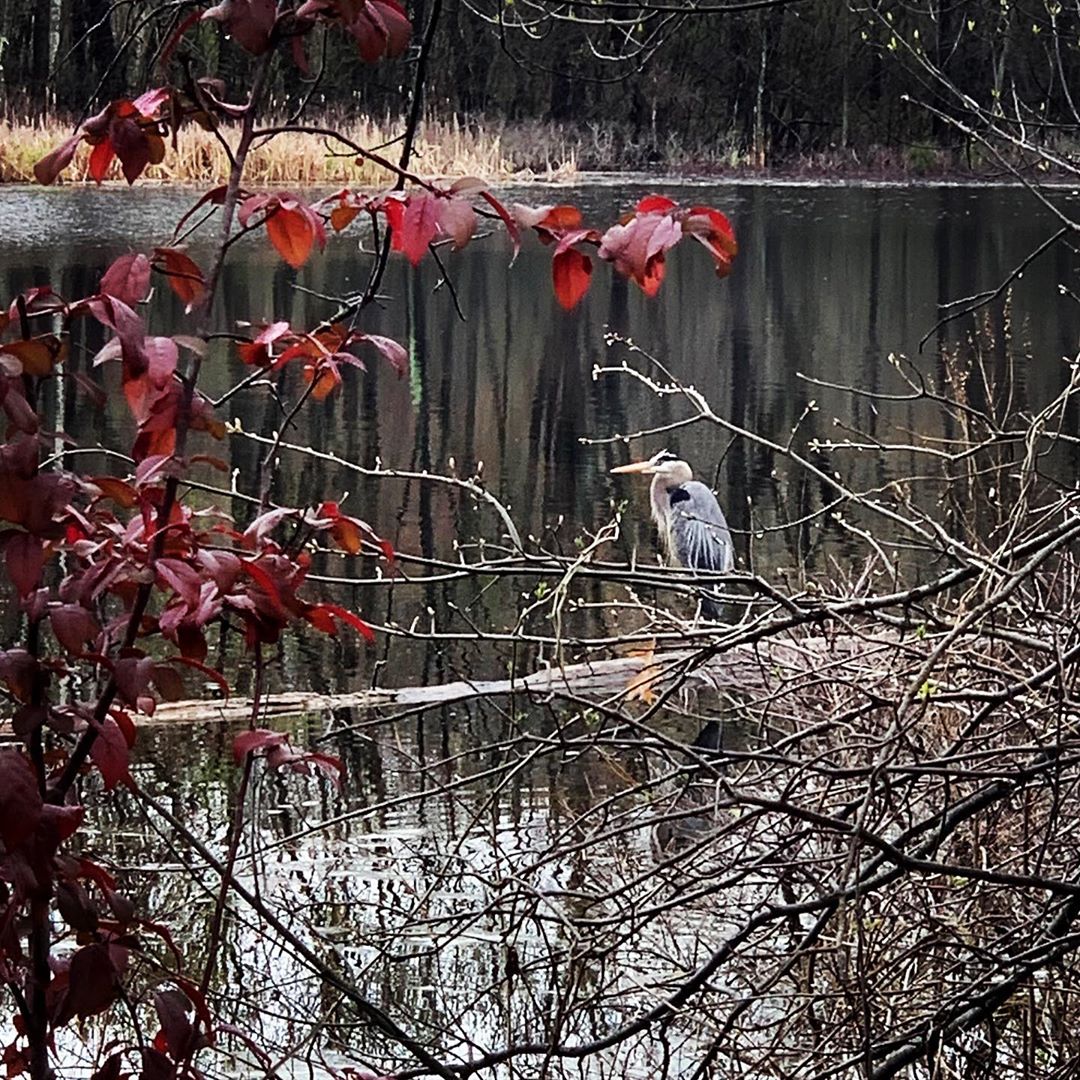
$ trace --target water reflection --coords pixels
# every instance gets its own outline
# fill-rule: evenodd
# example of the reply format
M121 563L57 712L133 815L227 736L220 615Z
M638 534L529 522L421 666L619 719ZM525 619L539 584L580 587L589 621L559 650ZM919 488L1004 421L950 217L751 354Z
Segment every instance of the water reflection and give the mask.
M917 355L917 344L945 302L992 287L1046 235L1052 220L1013 189L736 187L695 187L675 196L725 207L735 223L742 249L734 276L718 283L700 250L676 251L661 296L651 301L600 267L590 296L569 316L558 309L549 286L549 251L529 242L512 270L504 237L477 243L451 259L455 288L469 321L462 323L434 265L415 271L396 259L386 280L386 308L372 312L365 328L394 336L410 347L411 372L399 381L384 367L348 378L342 392L303 411L292 436L354 461L414 471L456 469L467 476L482 462L486 484L510 509L523 535L535 535L551 550L573 551L576 538L610 520L613 505L630 500L620 553L655 550L643 493L629 490L606 472L625 453L620 446L585 446L580 439L652 428L687 415L679 397L657 397L626 377L592 378L593 367L625 359L625 350L604 348L604 327L626 335L662 360L678 378L701 389L720 416L780 442L851 438L871 442L911 430L936 431L942 418L913 402L884 407L868 399L800 380L799 374L870 391L906 391L885 359L890 351ZM8 240L0 265L8 293L49 280L70 296L90 292L108 261L128 246L155 243L192 200L188 192L4 189L0 194L0 223ZM699 425L665 439L716 486L733 528L741 563L765 572L850 558L851 538L824 520L806 518L828 498L821 485L765 448ZM405 552L453 558L455 540L499 535L498 523L460 492L415 481L362 478L330 463L285 454L273 495L284 504L351 493L349 505ZM226 271L219 325L279 318L309 326L328 312L320 296L360 289L368 267L353 238L339 237L298 276L260 242L244 245ZM1075 353L1079 320L1073 306L1059 303L1057 285L1073 282L1067 251L1056 249L1028 270L1014 288L1010 320L1016 342L1030 357L1019 372L1017 408L1038 408L1064 384L1063 356ZM514 625L522 600L519 583L478 592L431 584L420 590L364 588L344 597L376 618L403 621L431 607L445 626L466 626L455 610L494 631ZM371 656L346 645L311 675L319 689L346 689L407 670L409 680L443 678L449 661L464 675L477 675L465 650L429 655L406 648L376 673ZM116 441L128 423L120 410L98 415L68 394L62 404L63 426L84 444ZM851 479L866 490L914 470L910 454L858 454ZM234 397L226 408L250 431L271 432L282 416L278 402L258 391ZM606 220L642 192L604 187L570 193L597 220ZM240 364L221 344L204 370L207 393L220 396L239 377ZM250 489L265 448L236 437L222 455ZM172 332L187 325L173 295L159 287L147 314L155 332ZM920 363L930 377L942 380L939 350L970 332L970 323L943 328ZM100 342L99 329L84 321L75 329L73 364L86 364ZM1001 307L989 308L996 366L1006 364ZM505 194L538 202L551 195L533 190Z
M590 731L546 709L508 710L471 708L455 711L449 730L434 718L421 732L369 722L358 732L326 736L317 717L295 726L293 739L335 749L346 762L348 781L340 793L322 781L259 771L237 876L336 972L447 1057L469 1058L505 1043L596 1038L640 1009L639 993L662 993L666 981L701 963L708 952L698 920L708 916L710 937L725 926L724 914L704 895L681 910L668 911L662 894L706 880L720 869L721 852L707 840L718 819L708 813L708 764L677 780L630 739ZM361 1062L380 1072L394 1065L393 1049L251 914L239 908L231 915L215 1008L288 1063L286 1076L304 1059ZM88 842L119 874L138 905L168 922L197 972L214 901L214 876L186 869L201 863L154 812L124 794L102 804ZM188 728L183 737L151 723L142 732L137 780L144 791L206 842L217 859L225 857L223 826L238 778L226 748L232 734L217 726ZM589 1069L626 1069L620 1075L644 1075L661 1051L641 1044L608 1054ZM671 1036L676 1060L698 1041L693 1023ZM657 848L653 825L662 812L677 838ZM659 857L669 868L661 896L648 876ZM566 753L537 753L555 729L567 743ZM671 730L694 758L693 721ZM693 872L688 879L678 867L692 857Z

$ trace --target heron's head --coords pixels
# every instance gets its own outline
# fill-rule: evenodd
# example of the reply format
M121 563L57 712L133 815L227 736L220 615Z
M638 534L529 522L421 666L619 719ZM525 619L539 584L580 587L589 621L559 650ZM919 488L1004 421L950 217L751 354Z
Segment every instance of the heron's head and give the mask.
M618 474L641 474L660 478L667 488L688 482L694 476L688 464L667 450L662 450L648 459L613 468L610 472Z

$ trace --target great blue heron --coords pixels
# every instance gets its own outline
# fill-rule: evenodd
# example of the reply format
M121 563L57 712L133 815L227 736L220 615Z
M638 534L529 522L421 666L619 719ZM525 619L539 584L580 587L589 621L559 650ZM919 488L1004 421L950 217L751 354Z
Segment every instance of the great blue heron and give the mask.
M613 468L612 473L649 475L653 477L650 491L652 511L667 561L694 570L713 573L725 573L733 570L734 560L732 538L724 515L712 491L705 484L693 479L692 467L665 449L645 460ZM706 594L702 599L702 612L708 617L719 616L717 601Z

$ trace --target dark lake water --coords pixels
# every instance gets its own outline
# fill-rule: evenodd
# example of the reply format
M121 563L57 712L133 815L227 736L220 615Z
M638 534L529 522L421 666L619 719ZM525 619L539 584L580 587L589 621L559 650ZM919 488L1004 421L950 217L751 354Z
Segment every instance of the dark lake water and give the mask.
M563 553L612 519L613 507L629 499L621 540L610 548L613 558L654 557L645 486L607 472L628 455L627 448L581 441L649 429L689 415L678 396L657 397L628 377L593 377L594 368L627 360L627 348L604 344L607 329L632 338L684 383L702 390L719 416L770 438L806 448L815 439L907 442L906 433L940 426L940 418L911 404L887 404L809 383L802 376L886 394L908 392L887 360L893 352L913 357L931 380L942 381L941 351L968 337L975 320L961 320L932 335L920 356L918 343L938 318L940 305L993 288L1056 227L1053 216L1016 188L693 185L680 190L656 183L567 190L538 188L501 193L507 201L580 203L589 221L605 223L653 188L725 210L734 223L741 250L730 279L717 281L706 253L688 241L671 255L667 282L653 301L600 265L589 297L571 314L562 312L551 293L549 252L529 239L512 270L506 237L493 236L447 258L465 321L429 260L417 272L395 257L385 282L386 307L365 317L364 328L391 335L408 346L412 363L405 379L373 361L368 374L352 373L343 390L303 411L291 437L361 465L471 475L481 462L485 484L509 509L521 533ZM0 194L1 270L7 294L47 280L68 296L90 294L107 263L122 251L167 241L172 224L194 200L189 192L7 188ZM851 539L822 520L787 527L821 505L822 491L773 452L704 425L634 442L629 451L642 457L665 445L685 456L716 490L733 527L740 564L766 573L852 559ZM454 559L456 541L501 539L498 519L456 489L412 480L366 479L339 467L286 453L274 495L288 506L351 493L348 505L405 553ZM1013 288L1008 349L1001 303L990 307L988 362L1003 368L1008 350L1016 354L1019 403L1036 408L1062 387L1080 328L1077 306L1059 294L1078 285L1069 250L1061 244L1032 265ZM262 242L242 246L227 270L219 326L281 318L311 326L333 309L317 296L361 290L369 264L353 235L332 237L327 251L297 275ZM521 603L516 588L470 593L424 586L422 600L398 581L392 588L359 589L347 596L375 622L408 622L417 608L438 607L444 630L468 630L444 605L480 603L489 629L513 625ZM910 454L848 454L850 481L866 490L920 469ZM122 412L97 414L68 399L64 425L82 443L117 442ZM235 396L222 411L250 432L272 432L281 408L264 391ZM352 653L314 675L330 689L368 685L374 653ZM204 369L203 389L216 398L244 372L224 345ZM264 449L238 437L212 451L228 459L243 489ZM155 333L184 329L184 316L168 290L161 288L147 314ZM433 656L421 649L378 679L424 681ZM99 346L93 329L78 328L73 350L76 364Z
M718 282L705 253L688 243L673 253L660 297L650 301L600 265L585 303L567 315L551 295L548 251L529 239L512 269L506 238L496 235L446 259L466 322L433 267L393 260L385 282L386 303L363 326L406 343L412 363L403 379L374 361L327 401L304 410L290 438L366 466L472 475L482 461L485 484L508 508L520 532L548 550L572 553L627 502L625 525L608 558L654 557L646 493L608 471L629 453L622 444L583 442L668 424L688 415L678 396L658 397L625 375L593 376L594 368L636 359L606 331L631 338L733 423L778 441L897 439L936 421L913 403L882 404L801 377L883 393L906 392L887 357L906 353L934 380L942 377L941 353L972 332L973 319L951 324L917 347L947 302L992 289L1057 227L1052 215L1016 188L721 186L680 188L658 183L502 193L509 201L576 201L591 222L606 223L649 190L718 207L732 218L741 249L731 278ZM640 1011L674 970L690 969L715 946L723 911L694 905L653 920L613 947L624 975L590 970L572 915L614 916L639 901L635 876L654 864L650 791L627 800L619 829L605 824L578 856L553 864L542 855L554 837L581 830L589 805L641 782L650 770L632 747L565 757L538 755L531 737L555 721L543 706L524 720L511 705L490 710L460 708L392 723L370 716L359 733L327 736L329 717L308 717L292 726L297 743L318 739L345 758L348 778L340 794L314 780L266 775L257 786L241 875L286 910L299 931L370 996L414 1028L446 1027L443 1048L456 1055L557 1031L583 1040ZM319 586L378 625L422 623L463 640L414 642L382 634L376 647L299 640L274 660L274 685L345 691L372 684L419 684L504 674L513 651L463 638L511 629L535 582L410 584L424 566L404 558L404 577L391 584ZM90 294L108 262L124 251L164 242L194 196L185 192L2 189L0 193L0 275L6 296L47 281L68 297ZM666 445L691 461L728 510L741 566L763 573L829 572L853 556L849 536L820 521L799 525L824 494L778 455L712 427L696 426L630 444L642 457ZM351 1018L282 946L239 911L225 952L222 997L289 1060L369 1063L388 1068L385 1044ZM503 543L499 518L458 490L417 480L365 476L285 452L274 498L291 506L351 494L346 505L408 556L454 561L458 542ZM1071 252L1059 245L1016 281L1009 308L988 307L987 363L1004 369L1010 350L1017 358L1018 407L1036 409L1062 388L1080 336L1080 309L1060 289L1080 291ZM219 326L279 318L312 325L330 310L319 296L362 289L368 263L348 233L297 275L261 243L240 245L226 273ZM221 853L229 798L237 785L228 732L212 725L172 730L150 725L137 744L139 782ZM186 927L195 953L213 901L180 871L191 855L155 816L122 796L98 815L96 837L142 902ZM680 1075L680 1053L692 1060L699 1035L691 1024L672 1049L637 1040L606 1060L613 1075ZM71 399L60 403L64 428L84 445L117 443L127 423L119 412L96 413ZM860 452L848 476L866 490L918 469L911 454ZM225 411L249 432L273 432L280 407L262 391L233 397ZM568 981L615 979L597 1009L559 1012ZM244 372L223 345L204 369L207 394L222 395ZM244 484L257 467L262 448L236 435L218 450ZM184 316L168 291L158 289L147 314L154 333L182 332ZM566 968L529 979L528 964L554 937ZM86 365L101 341L79 328L71 362ZM611 628L595 609L570 624L583 637ZM493 973L505 968L510 949L526 973L513 991ZM327 565L326 573L370 577L375 570ZM527 883L504 907L500 890L511 880ZM442 869L451 862L467 869L450 889ZM675 718L672 732L690 739L696 722ZM599 585L587 598L601 603L620 594Z

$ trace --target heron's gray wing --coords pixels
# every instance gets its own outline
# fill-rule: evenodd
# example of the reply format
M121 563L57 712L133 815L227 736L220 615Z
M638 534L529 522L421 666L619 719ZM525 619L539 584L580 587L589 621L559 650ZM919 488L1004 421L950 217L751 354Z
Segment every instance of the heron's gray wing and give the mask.
M668 492L671 505L671 538L675 556L683 566L707 572L725 573L733 569L734 564L733 543L726 520L714 495L706 485L698 481L690 481Z

